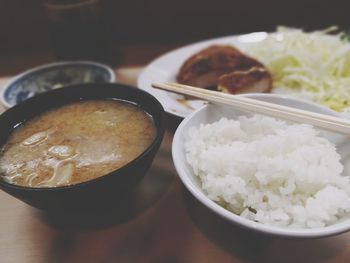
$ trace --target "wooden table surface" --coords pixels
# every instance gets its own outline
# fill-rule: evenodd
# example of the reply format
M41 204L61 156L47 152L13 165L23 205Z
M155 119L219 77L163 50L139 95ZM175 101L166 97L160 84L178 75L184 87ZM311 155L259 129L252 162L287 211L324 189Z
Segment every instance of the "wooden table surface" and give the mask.
M167 263L186 262L194 263L221 262L350 262L350 232L331 237L307 240L285 239L256 234L232 225L215 215L196 201L185 189L177 175L171 159L171 146L173 131L179 121L169 118L169 126L160 149L149 171L130 199L123 208L117 207L109 214L100 214L92 216L74 215L67 217L57 217L49 216L0 191L0 262L13 263L100 262L104 263L115 262L133 262L152 263L163 262ZM142 68L135 66L145 64L158 55L171 48L170 46L139 46L123 50L129 58L116 72L120 82L135 85L136 78ZM0 86L5 83L10 72L16 74L25 69L27 65L33 66L52 60L49 55L35 54L26 54L27 60L21 63L22 55L8 56L0 62ZM3 69L6 64L11 65L9 69Z

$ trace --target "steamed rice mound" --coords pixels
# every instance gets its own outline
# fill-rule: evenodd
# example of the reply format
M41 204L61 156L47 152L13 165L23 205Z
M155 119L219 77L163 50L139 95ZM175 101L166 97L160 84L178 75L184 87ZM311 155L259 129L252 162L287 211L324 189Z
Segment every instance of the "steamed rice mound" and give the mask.
M326 139L319 136L317 131L312 126L298 124L290 125L283 121L258 115L251 117L240 116L237 120L230 120L223 118L215 123L202 125L198 128L193 127L189 133L189 138L185 143L186 159L202 183L202 188L210 199L218 203L227 209L245 218L269 225L308 228L322 227L333 223L350 211L350 182L349 177L341 175L343 168L338 154L334 145Z

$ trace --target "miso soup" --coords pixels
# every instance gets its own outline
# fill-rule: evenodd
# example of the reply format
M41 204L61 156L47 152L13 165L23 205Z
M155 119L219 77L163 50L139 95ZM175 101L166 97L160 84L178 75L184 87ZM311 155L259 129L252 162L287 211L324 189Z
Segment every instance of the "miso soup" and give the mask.
M123 101L103 100L90 100L92 101L77 102L48 111L28 121L16 128L0 151L0 174L3 180L13 184L32 187L51 187L75 184L93 179L109 173L125 165L140 155L154 141L156 134L156 129L152 118L145 112L137 106Z

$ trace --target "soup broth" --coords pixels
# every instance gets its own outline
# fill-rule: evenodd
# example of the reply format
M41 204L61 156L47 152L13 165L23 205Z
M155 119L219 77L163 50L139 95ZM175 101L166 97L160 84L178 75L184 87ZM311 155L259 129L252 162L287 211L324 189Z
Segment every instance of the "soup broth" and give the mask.
M156 135L156 129L152 119L148 114L138 107L127 102L107 100L90 101L78 102L63 106L44 113L39 116L28 121L18 127L9 138L6 144L2 147L0 155L0 173L4 180L17 185L33 187L51 187L75 184L96 178L111 172L125 165L140 155L153 141Z

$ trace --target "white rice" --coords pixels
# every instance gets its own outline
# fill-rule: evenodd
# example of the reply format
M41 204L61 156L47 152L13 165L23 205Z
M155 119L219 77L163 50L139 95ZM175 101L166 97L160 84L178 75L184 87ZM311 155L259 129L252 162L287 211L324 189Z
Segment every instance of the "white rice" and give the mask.
M202 125L198 128L190 129L189 138L185 143L186 158L195 173L200 179L203 189L210 199L218 203L227 209L243 217L269 225L308 228L322 227L333 223L350 211L350 178L342 175L343 167L340 161L340 156L336 151L335 146L325 138L319 136L317 131L311 126L296 124L290 125L285 122L258 115L251 117L240 116L237 120L230 120L223 118L215 123Z

